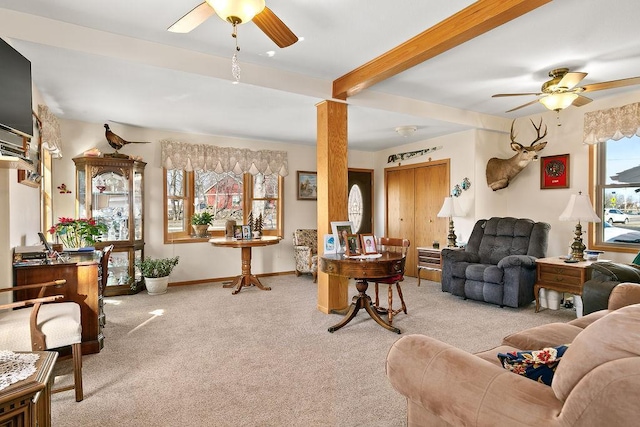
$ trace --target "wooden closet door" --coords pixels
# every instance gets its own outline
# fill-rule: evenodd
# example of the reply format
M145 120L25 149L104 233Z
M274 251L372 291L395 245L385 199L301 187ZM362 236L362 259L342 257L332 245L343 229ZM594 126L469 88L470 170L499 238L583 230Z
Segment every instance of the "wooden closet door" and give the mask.
M414 248L415 205L414 200L415 174L413 169L398 169L400 170L386 171L385 175L386 181L386 210L387 214L386 221L386 235L389 237L408 238L411 242L411 248ZM417 260L415 250L410 250L407 257L405 268L405 274L409 276L416 276L416 270Z
M449 171L448 162L421 167L415 169L415 234L414 239L411 243L412 252L417 253L417 247L432 247L434 239L439 241L441 247L445 247L447 243L448 225L448 219L436 217L445 198L449 195ZM440 273L433 271L422 271L422 278L435 281L440 281Z

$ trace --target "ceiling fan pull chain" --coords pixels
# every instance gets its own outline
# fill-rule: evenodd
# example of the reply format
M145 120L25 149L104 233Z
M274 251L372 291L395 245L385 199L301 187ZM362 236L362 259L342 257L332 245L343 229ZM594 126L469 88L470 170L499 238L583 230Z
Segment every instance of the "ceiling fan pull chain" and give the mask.
M234 21L233 26L233 31L232 36L235 40L236 46L236 51L232 58L232 65L231 63L232 74L235 80L232 84L238 84L240 80L240 75L241 69L239 65L237 54L240 50L240 47L238 46L237 27L236 23Z

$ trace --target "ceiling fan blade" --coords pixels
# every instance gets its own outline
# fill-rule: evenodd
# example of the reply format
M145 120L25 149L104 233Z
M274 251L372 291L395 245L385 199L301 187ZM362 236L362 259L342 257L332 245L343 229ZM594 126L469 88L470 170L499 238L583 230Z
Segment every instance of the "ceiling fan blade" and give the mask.
M561 79L556 86L560 88L572 89L581 81L586 77L587 73L581 72L568 72Z
M576 107L579 107L587 104L593 101L589 98L581 95L577 95L579 96L573 101L572 105Z
M216 12L212 8L208 3L204 2L194 8L169 27L167 31L178 33L188 33L197 27Z
M519 109L532 105L538 102L539 100L537 99L532 101L531 101L527 103L514 108L507 111L506 112L506 113L518 110Z
M262 12L256 15L252 20L269 38L281 48L287 47L297 42L299 38L267 7L265 7Z
M631 77L633 78L628 78L611 81L597 83L591 84L584 86L584 92L610 89L623 87L627 86L640 84L640 77Z
M495 94L491 96L494 97L507 97L518 96L529 95L533 95L537 96L542 94L540 93L511 93L509 94Z

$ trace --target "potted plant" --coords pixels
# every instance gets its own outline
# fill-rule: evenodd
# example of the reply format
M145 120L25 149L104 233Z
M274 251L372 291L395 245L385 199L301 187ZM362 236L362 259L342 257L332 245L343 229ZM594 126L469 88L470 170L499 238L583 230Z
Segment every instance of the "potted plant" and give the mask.
M169 277L174 267L178 264L179 258L178 256L171 258L158 258L156 259L147 257L142 260L136 261L136 266L140 269L141 273L144 278L147 290L150 295L157 295L166 293L168 285Z
M195 233L196 237L208 237L208 227L212 222L214 217L211 213L205 210L199 213L195 213L191 218L192 227Z
M99 238L107 232L107 227L105 224L96 222L94 219L81 218L77 219L71 218L61 217L58 222L48 230L49 233L56 236L62 243L66 249L75 249L84 247L93 246Z

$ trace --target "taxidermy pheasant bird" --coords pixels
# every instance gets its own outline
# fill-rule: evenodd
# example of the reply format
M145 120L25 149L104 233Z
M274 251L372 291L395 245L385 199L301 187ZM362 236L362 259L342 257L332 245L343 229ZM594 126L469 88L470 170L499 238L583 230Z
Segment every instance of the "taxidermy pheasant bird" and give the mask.
M119 154L118 151L120 149L125 145L133 143L150 143L147 141L127 141L122 138L118 135L112 132L108 124L104 124L105 130L106 128L105 135L107 140L110 146L115 149L117 155Z

